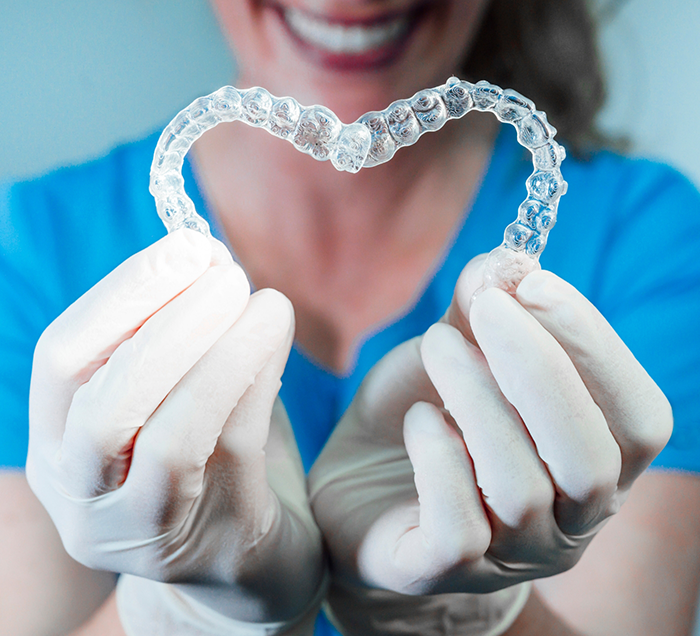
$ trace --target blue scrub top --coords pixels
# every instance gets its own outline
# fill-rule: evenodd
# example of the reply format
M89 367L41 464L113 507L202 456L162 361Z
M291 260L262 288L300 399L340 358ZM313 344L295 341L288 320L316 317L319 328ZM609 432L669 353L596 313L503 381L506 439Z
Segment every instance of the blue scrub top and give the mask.
M668 167L602 152L585 161L569 157L562 168L570 189L561 202L558 221L541 260L543 265L574 285L599 308L669 398L674 410L675 428L672 440L653 465L700 472L700 340L697 336L700 309L700 195L688 181ZM149 171L157 134L122 147L100 159L83 165L61 169L39 179L0 187L0 460L0 466L21 467L25 461L28 429L27 402L33 348L42 330L71 303L125 259L166 234L148 190ZM518 205L525 198L525 180L532 170L530 155L517 144L513 129L506 125L499 135L481 187L414 301L397 315L364 335L349 373L334 374L294 346L284 375L281 394L293 425L304 463L308 470L369 369L394 346L421 333L440 318L448 306L459 273L470 258L500 244L504 227L516 217ZM206 206L190 166L186 160L183 171L187 189L198 211L209 221L216 236L223 239L219 223Z
M654 463L654 467L700 472L700 277L700 195L686 179L663 165L602 152L587 160L567 159L562 168L570 189L560 204L559 218L540 263L574 285L598 307L671 401L675 419L674 436ZM148 190L149 169L158 135L121 147L102 158L83 165L62 169L35 180L0 187L0 466L21 468L25 461L28 437L27 407L33 348L43 329L71 303L125 259L166 234ZM505 226L516 217L519 204L525 197L525 180L532 170L530 155L518 145L512 128L506 125L500 133L480 188L413 302L387 322L364 334L351 369L345 376L333 373L294 346L284 375L281 395L291 420L306 470L310 467L370 368L391 348L423 332L445 312L461 269L472 257L501 243ZM197 210L209 221L217 238L222 238L221 229L203 199L187 160L182 171ZM321 617L316 634L335 633Z

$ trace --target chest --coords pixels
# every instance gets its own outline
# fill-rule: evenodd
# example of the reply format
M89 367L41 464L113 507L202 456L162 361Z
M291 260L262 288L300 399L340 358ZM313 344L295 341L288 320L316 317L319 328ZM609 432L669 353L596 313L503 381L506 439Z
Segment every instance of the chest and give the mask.
M305 351L326 367L338 373L345 371L354 357L356 347L367 333L405 313L433 275L442 258L452 232L463 211L458 208L450 218L425 224L433 227L414 237L389 232L378 236L372 233L347 234L328 232L315 237L286 237L284 232L270 233L256 241L248 234L245 239L233 242L233 247L256 289L271 287L285 294L294 305L296 322L296 341Z

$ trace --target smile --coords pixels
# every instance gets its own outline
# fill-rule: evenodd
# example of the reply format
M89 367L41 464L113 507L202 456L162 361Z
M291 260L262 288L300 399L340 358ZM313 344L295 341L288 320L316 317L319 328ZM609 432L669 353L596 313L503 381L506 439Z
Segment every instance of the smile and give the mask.
M295 35L309 44L332 53L349 54L359 54L378 49L394 43L402 37L408 29L410 19L405 15L377 24L365 26L361 25L347 25L327 21L295 9L287 9L284 14L286 22Z
M294 8L279 9L284 24L295 41L307 51L319 58L328 66L350 70L367 69L383 65L396 57L404 47L420 16L424 13L423 8L370 20L345 20L329 19Z

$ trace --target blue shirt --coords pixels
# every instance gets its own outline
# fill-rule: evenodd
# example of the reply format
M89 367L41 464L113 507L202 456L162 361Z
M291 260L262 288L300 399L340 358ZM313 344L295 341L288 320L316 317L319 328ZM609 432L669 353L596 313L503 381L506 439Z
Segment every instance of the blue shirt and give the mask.
M655 467L700 472L700 216L700 195L688 181L668 167L603 152L586 161L568 158L562 168L570 189L561 202L558 221L541 260L543 265L574 285L598 307L668 397L674 410L675 428L670 442L654 463ZM0 466L23 467L26 455L28 424L27 406L33 347L44 328L70 304L125 259L166 234L148 190L149 169L157 137L153 137L118 148L104 158L79 166L62 169L39 179L0 188ZM499 135L482 186L435 266L433 275L416 294L414 301L389 323L365 335L350 372L341 376L333 373L294 347L284 374L281 395L291 419L304 463L308 470L369 369L394 346L423 332L447 310L460 269L474 256L501 244L504 227L516 217L518 206L525 196L525 180L532 170L530 155L519 146L509 125ZM203 200L187 160L183 169L188 193L220 239L222 230Z

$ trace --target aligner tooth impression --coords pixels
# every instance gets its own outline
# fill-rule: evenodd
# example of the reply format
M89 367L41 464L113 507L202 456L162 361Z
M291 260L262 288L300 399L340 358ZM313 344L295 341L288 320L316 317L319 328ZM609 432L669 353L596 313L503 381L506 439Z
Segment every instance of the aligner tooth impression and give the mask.
M251 126L260 127L294 145L297 149L319 161L329 160L337 170L353 173L390 161L399 148L414 144L423 133L439 130L449 119L459 119L472 110L491 112L501 121L515 126L518 142L532 154L534 171L526 181L527 197L519 208L517 219L505 229L503 243L492 251L485 260L484 287L498 287L512 293L524 276L538 267L538 259L546 244L548 233L555 224L560 197L566 193L567 185L562 176L560 166L566 155L564 148L554 140L556 130L530 100L511 89L503 89L483 80L475 84L452 77L442 86L420 91L410 98L394 102L382 111L366 113L353 123L344 125L329 108L318 105L304 107L291 97L276 98L261 86L242 90L227 85L209 95L200 97L176 115L164 130L157 144L150 173L150 192L154 196L158 213L169 232L185 227L210 235L209 225L197 213L191 200L185 192L181 170L185 156L196 139L221 122L241 121Z

